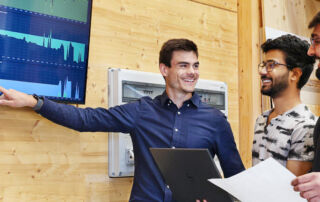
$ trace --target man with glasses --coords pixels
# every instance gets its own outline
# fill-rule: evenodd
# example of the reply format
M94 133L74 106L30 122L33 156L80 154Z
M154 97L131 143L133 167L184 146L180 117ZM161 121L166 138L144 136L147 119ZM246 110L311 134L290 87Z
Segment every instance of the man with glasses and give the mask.
M315 156L312 167L312 172L298 177L291 182L293 186L295 191L299 191L301 196L306 199L310 202L316 202L320 201L320 120L319 118L314 129L314 136ZM311 41L311 45L307 52L309 56L312 56L319 61L320 57L320 12L318 12L310 22L308 27L309 29L313 28L310 41ZM316 76L320 81L320 62L316 71Z
M316 118L306 105L302 104L300 98L300 91L309 78L313 68L314 58L307 55L307 51L309 47L309 43L291 35L285 35L272 40L268 39L261 47L264 53L264 60L258 66L262 84L261 89L262 94L266 95L271 97L275 107L265 112L257 118L254 131L254 138L252 152L252 161L254 165L270 157L272 157L296 175L302 175L309 171L312 165L312 161L314 156L313 149L313 131Z

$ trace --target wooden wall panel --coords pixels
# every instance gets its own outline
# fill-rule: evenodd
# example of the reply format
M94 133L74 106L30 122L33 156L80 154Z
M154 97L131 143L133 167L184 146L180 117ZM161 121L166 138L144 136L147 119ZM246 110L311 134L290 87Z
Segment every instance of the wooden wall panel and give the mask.
M223 0L225 1L217 0L190 0L196 2L210 6L211 6L228 10L232 11L237 12L237 0Z
M257 70L257 65L260 60L260 46L259 48L260 35L259 31L262 25L261 5L259 0L239 0L238 15L238 25L239 47L238 46L239 55L238 59L239 63L239 115L239 121L240 125L239 132L239 136L240 154L246 167L251 167L252 163L252 158L251 151L252 147L254 126L256 118L261 112L260 80L260 77Z
M284 31L296 34L301 36L310 37L310 32L307 28L309 22L312 18L320 9L320 2L315 0L263 0L263 13L264 26L272 27L273 28Z
M229 92L229 118L237 143L239 142L238 75L238 56L237 13L233 10L235 0L211 1L226 5L233 5L230 9L186 0L132 0L94 0L93 4L92 25L88 75L86 104L78 107L107 107L107 67L125 68L151 72L158 72L158 53L163 42L171 38L188 38L199 44L201 79L222 80L228 84ZM129 197L133 178L112 179L108 177L108 138L106 133L80 133L49 122L29 109L18 110L0 106L0 201L100 201L127 201Z

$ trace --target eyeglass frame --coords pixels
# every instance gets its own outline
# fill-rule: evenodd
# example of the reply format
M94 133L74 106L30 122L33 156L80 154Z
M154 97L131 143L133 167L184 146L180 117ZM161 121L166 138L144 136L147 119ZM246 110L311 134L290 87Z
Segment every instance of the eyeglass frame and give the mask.
M268 60L270 61L264 62L264 61L258 64L258 71L260 72L264 69L266 69L266 72L272 72L278 64L279 65L285 66L289 69L293 69L292 68L290 65L284 64L278 62L273 60ZM267 64L268 63L271 65L268 69Z
M310 37L310 42L311 46L315 47L315 46L320 44L320 37Z

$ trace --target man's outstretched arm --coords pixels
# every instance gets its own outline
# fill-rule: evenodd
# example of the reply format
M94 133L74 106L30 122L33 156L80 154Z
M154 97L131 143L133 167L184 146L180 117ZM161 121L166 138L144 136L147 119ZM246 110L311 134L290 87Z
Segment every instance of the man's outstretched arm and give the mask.
M128 133L134 128L137 112L136 108L139 103L132 103L107 109L103 108L97 108L95 109L87 107L88 108L78 108L74 106L54 102L44 98L42 107L36 110L37 113L50 120L60 125L82 132L86 131L95 132L101 131L108 132L119 132ZM15 90L7 90L1 87L0 88L0 92L4 93L0 97L0 105L8 106L13 107L35 107L37 104L37 100L31 95L26 94Z

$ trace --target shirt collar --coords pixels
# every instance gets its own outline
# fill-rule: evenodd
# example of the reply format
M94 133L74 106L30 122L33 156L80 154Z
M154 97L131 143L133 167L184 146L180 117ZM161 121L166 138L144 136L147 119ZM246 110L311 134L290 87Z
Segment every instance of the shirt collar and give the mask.
M189 102L194 105L194 106L198 108L200 106L201 100L198 94L194 92L193 91L193 96L191 97L192 98L184 102ZM160 97L160 104L163 106L169 102L171 101L166 92L165 90Z

